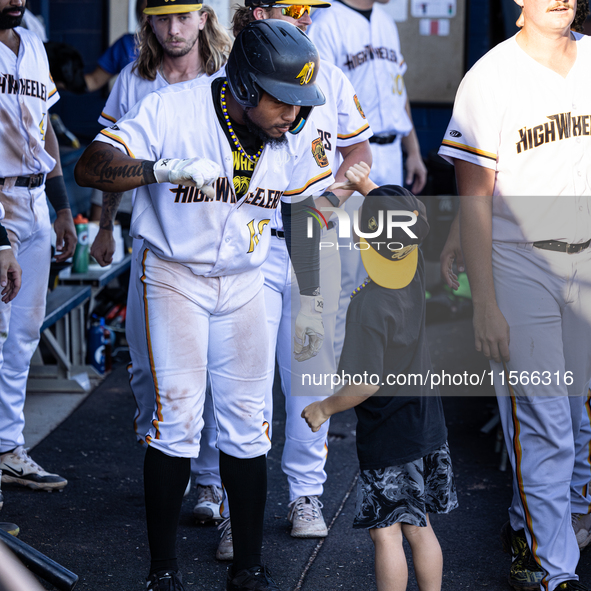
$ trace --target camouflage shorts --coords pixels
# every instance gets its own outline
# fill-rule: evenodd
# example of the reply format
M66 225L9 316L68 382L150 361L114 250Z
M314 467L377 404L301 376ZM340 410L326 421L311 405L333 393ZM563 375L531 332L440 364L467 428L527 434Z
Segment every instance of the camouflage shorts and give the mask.
M362 470L357 485L356 513L353 524L354 528L370 529L388 527L396 523L404 523L426 528L426 514L440 514L449 512L458 506L449 448L447 442L443 446L422 458L402 465L372 470Z

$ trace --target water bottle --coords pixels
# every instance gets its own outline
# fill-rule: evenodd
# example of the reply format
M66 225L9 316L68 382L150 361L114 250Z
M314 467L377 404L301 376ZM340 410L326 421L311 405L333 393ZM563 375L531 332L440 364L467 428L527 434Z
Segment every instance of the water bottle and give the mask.
M103 375L106 371L110 371L112 366L111 353L112 346L111 343L111 331L105 325L105 319L100 317L99 323L92 326L89 333L89 341L88 352L90 364L96 369L99 374Z
M73 260L73 273L85 273L88 271L89 259L89 241L88 220L79 213L74 220L77 234L77 242Z

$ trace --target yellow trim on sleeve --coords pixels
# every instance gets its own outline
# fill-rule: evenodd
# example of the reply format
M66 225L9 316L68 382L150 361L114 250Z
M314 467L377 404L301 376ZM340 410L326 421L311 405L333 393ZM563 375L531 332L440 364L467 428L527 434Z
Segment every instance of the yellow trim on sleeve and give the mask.
M349 134L339 134L337 135L338 139L349 139L357 136L369 128L369 124L367 122L366 124L354 132Z
M55 86L54 89L49 93L48 98L50 98L55 94L57 93L57 89Z
M497 155L493 153L488 152L449 140L445 139L442 142L442 144L448 147L458 149L464 151L496 161L497 159Z
M101 117L102 117L114 123L116 123L117 120L114 118L106 114L105 112L101 112Z
M100 133L121 144L125 149L130 157L135 158L135 156L123 140L117 136L111 133L107 130L103 129Z
M300 194L307 190L311 186L316 183L332 175L332 172L329 168L329 170L309 180L304 187L296 189L289 191L285 191L283 194L286 196L292 196Z

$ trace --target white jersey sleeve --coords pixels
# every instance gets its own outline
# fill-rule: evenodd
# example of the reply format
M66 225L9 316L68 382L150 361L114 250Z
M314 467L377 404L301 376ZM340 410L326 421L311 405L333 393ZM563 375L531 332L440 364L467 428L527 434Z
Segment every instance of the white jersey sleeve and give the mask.
M494 87L489 76L483 76L482 65L477 63L465 76L457 91L452 117L438 153L451 164L454 158L467 161L483 167L495 170L501 133L498 122L499 114L499 106L496 101Z
M99 141L106 141L133 158L144 160L157 160L162 158L162 145L165 129L164 108L160 96L156 93L151 93L137 103L119 120L112 126L101 131L95 139ZM176 158L198 157L198 154L188 154L181 156L177 154L169 154L165 157Z
M338 147L347 147L369 139L373 134L369 124L363 111L362 106L353 86L346 77L340 70L333 68L333 88L337 98L338 125L337 144Z
M129 83L129 74L128 69L133 64L128 64L121 72L117 78L110 93L104 108L98 120L101 124L107 127L112 125L118 121L125 113L129 111L130 107L128 103Z
M329 160L321 140L311 122L308 122L299 134L288 138L292 147L294 162L289 183L281 198L284 202L295 203L303 200L310 195L320 195L334 180Z

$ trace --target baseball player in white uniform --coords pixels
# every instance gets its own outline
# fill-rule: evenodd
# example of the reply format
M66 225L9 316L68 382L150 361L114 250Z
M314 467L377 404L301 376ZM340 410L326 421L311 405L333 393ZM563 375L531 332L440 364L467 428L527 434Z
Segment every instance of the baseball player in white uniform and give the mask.
M326 474L324 468L326 460L328 424L319 432L312 434L301 418L301 412L307 404L332 393L330 384L311 387L302 385L302 374L322 375L336 371L333 345L340 286L340 260L337 248L336 222L330 221L322 233L320 257L321 268L320 281L324 300L323 317L325 332L323 344L317 356L302 363L293 360L291 345L294 326L298 288L297 280L293 274L285 242L281 216L279 211L271 222L271 251L262 268L265 279L265 296L269 334L269 358L265 415L267 422L272 426L273 404L272 396L276 357L280 373L286 408L285 444L282 459L282 469L289 479L289 518L292 523L291 535L295 537L325 537L327 530L318 497L322 495ZM316 129L332 168L337 170L335 178L342 181L348 167L360 161L372 162L368 140L371 132L352 85L340 70L322 58L317 82L327 99L324 105L314 110L310 123ZM247 0L245 7L238 8L233 19L233 32L236 36L248 22L273 18L290 22L305 32L310 22L310 5L320 9L331 5L320 0L301 5L294 0L284 0L272 5ZM232 559L231 531L225 528L216 555L220 559ZM352 193L342 191L337 194L316 199L316 207L337 207ZM344 162L338 167L339 158Z
M213 78L224 73L223 67L231 47L231 39L219 22L213 8L199 4L176 5L160 0L145 9L148 16L142 26L138 61L125 67L117 79L99 119L103 125L110 126L123 116L140 100L151 92L173 83L197 79L208 85ZM137 404L134 426L138 440L142 442L150 426L154 406L155 392L146 340L142 337L144 324L137 288L131 288L128 292L126 330L132 361L129 368L131 388ZM221 482L219 474L219 459L216 447L217 433L209 389L204 409L199 458L193 458L191 470L196 476L198 500L194 512L199 521L220 518L219 507L221 500ZM90 252L101 265L110 264L114 253L113 222L121 195L108 193L103 196L104 203L99 232ZM130 277L137 281L136 264L137 253L144 243L141 239L134 239ZM174 41L180 38L186 42L180 47L175 46ZM161 53L157 53L154 47L162 47Z
M586 73L591 65L591 39L570 31L575 5L553 0L518 0L523 9L521 31L489 52L469 71L458 90L453 115L439 153L455 165L461 199L460 220L462 246L473 296L476 347L491 359L501 418L514 476L514 495L510 511L510 523L504 529L505 544L512 547L515 559L508 580L515 589L584 590L575 572L579 556L576 531L589 527L591 499L578 474L590 467L579 465L583 454L576 454L575 441L579 433L591 370L591 343L588 336L591 319L591 179L588 162L591 152L591 137L588 122L591 105L591 82ZM527 553L519 549L523 529L527 542Z
M420 153L419 143L413 126L407 93L403 78L407 65L402 54L396 25L381 5L389 0L347 0L347 2L335 1L331 10L315 11L309 33L310 37L319 50L319 54L342 70L354 87L374 135L370 140L373 159L370 178L378 185L392 184L403 185L404 179L413 193L418 194L425 185L427 172ZM347 239L342 239L339 247L342 263L342 286L336 328L335 353L339 358L344 336L345 316L352 291L362 283L366 276L359 253ZM355 194L344 206L351 219L362 203L363 197ZM402 146L406 153L406 176L403 177Z
M3 482L11 482L37 489L51 490L64 488L68 482L63 477L47 472L32 460L23 446L24 404L30 361L39 341L39 331L44 319L51 255L51 227L46 195L58 213L54 226L57 237L56 248L62 252L55 260L63 261L73 254L77 239L60 165L58 143L50 122L48 110L60 97L50 76L47 58L41 41L36 35L19 26L24 12L24 0L0 0L0 112L2 124L2 135L0 141L0 203L5 212L4 223L13 252L24 274L24 282L17 301L11 303L5 299L0 305L0 382L0 468Z
M219 428L220 470L231 507L235 557L226 584L227 591L273 591L278 588L261 562L262 527L266 493L266 454L270 445L263 413L268 352L261 266L269 251L269 220L280 203L294 237L292 260L298 272L302 306L297 322L295 353L304 358L318 350L323 334L317 260L318 240L306 240L304 207L312 201L304 193L321 192L333 179L324 150L316 146L317 133L305 123L313 107L325 101L315 82L318 60L316 49L303 33L288 23L271 21L252 24L237 38L228 61L227 77L214 80L211 86L194 81L169 86L148 95L110 129L102 131L77 164L76 177L79 184L120 191L141 187L135 198L131 234L144 240L139 268L146 333L156 392L156 403L150 431L146 436L145 486L148 533L152 558L148 589L183 589L174 550L180 505L190 472L190 458L198 455L207 372L210 376L216 419ZM254 65L252 55L264 56ZM300 132L286 140L290 130Z

